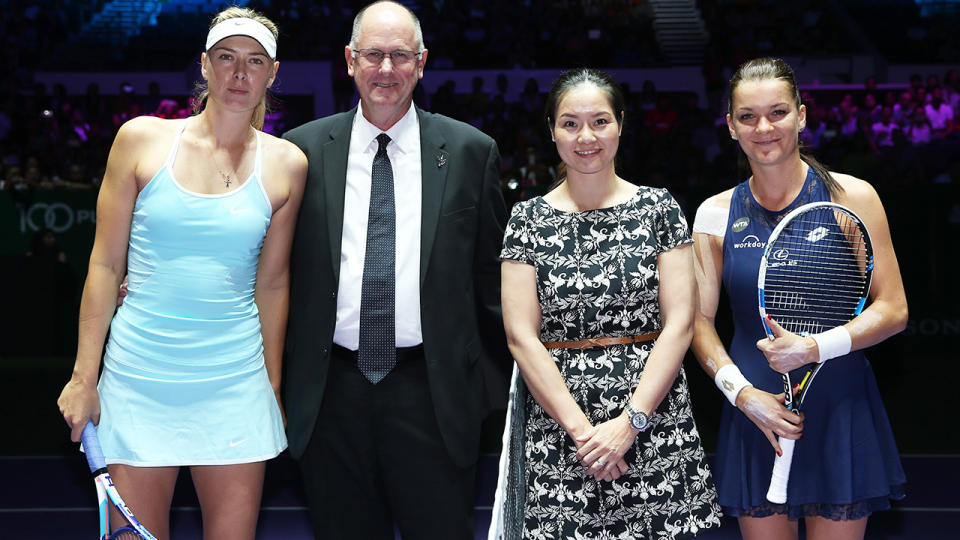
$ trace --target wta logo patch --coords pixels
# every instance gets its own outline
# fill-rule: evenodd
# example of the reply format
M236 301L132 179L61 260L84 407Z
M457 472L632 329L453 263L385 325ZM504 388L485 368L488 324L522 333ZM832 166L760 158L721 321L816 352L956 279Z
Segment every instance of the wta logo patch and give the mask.
M730 229L734 232L740 232L744 230L748 226L749 222L749 217L742 217L736 220L735 220Z
M829 233L828 229L822 226L821 226L809 232L805 239L809 242L815 243L822 239L826 237Z

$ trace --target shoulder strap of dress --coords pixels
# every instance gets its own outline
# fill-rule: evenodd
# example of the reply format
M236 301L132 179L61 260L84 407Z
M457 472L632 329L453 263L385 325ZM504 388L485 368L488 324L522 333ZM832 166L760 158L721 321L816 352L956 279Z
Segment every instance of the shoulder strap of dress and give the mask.
M272 212L272 204L263 181L262 170L262 139L260 130L255 129L257 144L255 156L254 175L260 191L264 198L268 209Z
M174 160L176 156L181 136L184 131L186 126L189 119L185 119L181 124L178 129L170 149L169 153L165 162L165 167L170 168L173 166Z
M261 134L260 130L255 129L256 141L256 150L255 157L254 172L257 178L260 179L262 175L262 162L261 139Z

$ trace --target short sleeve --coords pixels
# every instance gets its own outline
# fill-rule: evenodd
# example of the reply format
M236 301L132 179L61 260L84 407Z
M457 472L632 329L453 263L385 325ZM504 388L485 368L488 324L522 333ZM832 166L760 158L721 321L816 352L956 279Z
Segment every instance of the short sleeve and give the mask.
M656 233L659 249L659 254L684 244L692 242L686 219L679 205L666 189L660 191L661 198L658 202L656 208L657 215L655 220L657 228Z
M502 250L500 254L500 259L513 260L532 265L532 240L528 224L531 206L528 201L514 203L504 234Z

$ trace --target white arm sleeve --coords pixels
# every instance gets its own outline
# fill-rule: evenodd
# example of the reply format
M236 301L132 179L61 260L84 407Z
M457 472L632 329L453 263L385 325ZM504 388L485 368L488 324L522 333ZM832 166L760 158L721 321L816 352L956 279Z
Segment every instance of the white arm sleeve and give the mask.
M725 234L729 209L715 206L704 203L700 205L697 210L693 226L693 233L703 233L715 236L723 237Z

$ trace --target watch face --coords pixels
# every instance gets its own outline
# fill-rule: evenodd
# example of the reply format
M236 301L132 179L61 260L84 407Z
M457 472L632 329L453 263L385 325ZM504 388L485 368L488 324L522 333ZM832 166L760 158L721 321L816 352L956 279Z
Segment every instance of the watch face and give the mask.
M633 428L639 430L643 430L647 427L648 423L648 416L640 411L631 417L631 424Z

